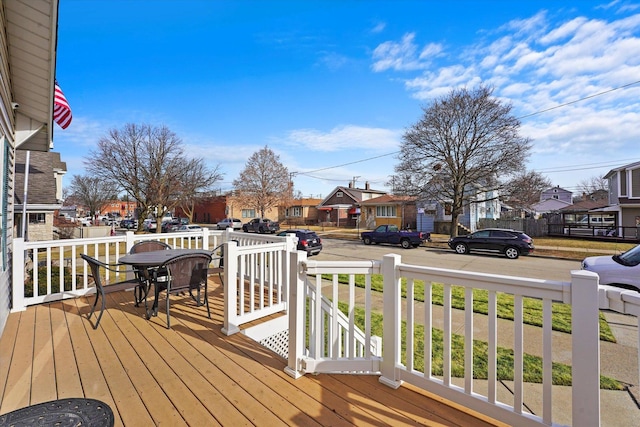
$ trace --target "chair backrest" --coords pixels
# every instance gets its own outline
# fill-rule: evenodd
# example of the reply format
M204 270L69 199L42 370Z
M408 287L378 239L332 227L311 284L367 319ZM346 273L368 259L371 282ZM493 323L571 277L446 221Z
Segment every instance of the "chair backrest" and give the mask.
M98 260L85 254L80 254L81 257L86 261L89 266L91 270L91 276L93 277L96 287L102 288L102 284L99 272L99 268L102 267L106 268L106 264L105 264Z
M168 284L168 292L176 292L181 290L196 289L201 285L205 284L207 280L208 266L211 261L211 255L203 253L201 254L194 254L184 255L173 259L162 265L167 268L169 277Z
M154 240L148 241L142 241L134 244L130 250L130 254L160 250L171 249L171 246L163 242Z

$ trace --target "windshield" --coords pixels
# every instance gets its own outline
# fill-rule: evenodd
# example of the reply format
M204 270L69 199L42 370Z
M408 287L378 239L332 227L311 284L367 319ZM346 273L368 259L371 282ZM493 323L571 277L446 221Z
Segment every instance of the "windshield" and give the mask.
M618 257L622 264L630 266L634 266L640 264L640 245L639 245L624 253L623 253Z

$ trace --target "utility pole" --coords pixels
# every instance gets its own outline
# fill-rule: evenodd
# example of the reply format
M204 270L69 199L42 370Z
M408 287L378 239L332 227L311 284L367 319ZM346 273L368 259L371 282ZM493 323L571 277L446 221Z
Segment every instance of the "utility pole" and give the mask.
M361 177L362 176L354 176L352 180L352 187L355 188L356 188L356 183L357 179Z

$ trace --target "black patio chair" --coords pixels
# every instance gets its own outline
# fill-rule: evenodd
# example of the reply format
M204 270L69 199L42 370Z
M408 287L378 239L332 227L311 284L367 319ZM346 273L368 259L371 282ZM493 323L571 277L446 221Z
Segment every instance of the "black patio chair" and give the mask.
M162 267L167 269L169 279L165 282L156 282L156 288L154 307L152 310L154 315L157 310L158 300L161 292L166 292L166 306L167 328L170 328L170 295L182 293L188 291L191 298L196 302L197 306L202 306L201 295L202 291L207 310L207 314L210 319L211 317L208 299L208 288L207 284L208 268L212 258L210 254L204 253L197 253L177 257L167 262ZM150 318L152 314L148 312L146 318ZM192 295L194 290L196 291L196 296Z
M145 287L141 286L136 288L134 297L136 307L146 299L148 292L150 283L160 280L166 280L167 273L165 269L142 270L134 267L134 271L139 280L145 281L146 285ZM165 242L154 240L149 240L147 241L140 241L132 246L129 252L130 254L172 249L172 247Z
M224 251L225 247L224 244L220 244L213 249L211 253L212 255L212 264L209 268L208 273L210 275L214 274L218 274L219 280L222 285L222 274L224 271Z
M81 254L82 259L86 261L91 270L91 277L93 278L96 289L96 293L94 302L90 312L87 317L90 320L97 306L98 300L101 299L101 305L100 310L93 328L97 329L106 306L106 302L105 298L106 294L125 290L134 289L134 295L136 288L142 286L139 278L129 279L115 283L103 284L100 272L100 268L105 269L105 278L109 271L123 273L132 272L128 270L117 269L118 266L113 264L107 264L85 254Z

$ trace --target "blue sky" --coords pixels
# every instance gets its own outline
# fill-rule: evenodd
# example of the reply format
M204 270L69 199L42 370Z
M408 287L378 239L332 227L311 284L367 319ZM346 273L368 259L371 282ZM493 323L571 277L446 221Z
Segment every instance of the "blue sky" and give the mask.
M486 84L495 87L494 95L514 106L513 113L522 120L521 134L534 140L527 166L549 177L553 184L575 191L579 182L621 165L640 161L640 31L640 2L622 1L350 1L60 0L57 57L57 79L71 106L74 117L69 129L54 128L54 148L67 164L66 186L75 174L84 174L84 161L100 136L127 123L166 125L182 139L190 155L204 158L211 166L219 164L225 176L218 188L229 191L250 155L266 145L274 151L290 172L296 172L293 185L306 196L324 197L338 185L346 185L355 177L357 186L385 190L405 130L421 117L422 107L455 88ZM603 95L571 103L609 90Z

